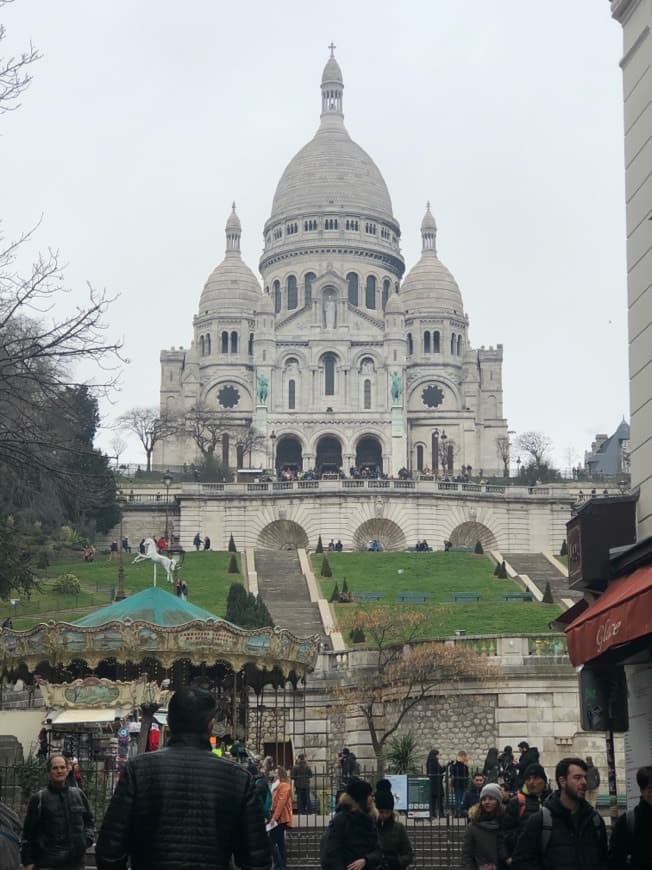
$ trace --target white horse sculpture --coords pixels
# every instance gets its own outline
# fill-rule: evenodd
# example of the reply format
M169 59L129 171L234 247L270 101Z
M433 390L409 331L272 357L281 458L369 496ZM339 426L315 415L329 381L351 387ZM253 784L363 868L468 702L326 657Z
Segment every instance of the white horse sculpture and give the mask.
M176 561L160 554L154 539L150 538L145 539L144 543L145 549L145 553L138 554L133 561L133 564L145 560L151 560L156 564L160 564L163 568L170 583L173 583L173 573L176 567Z

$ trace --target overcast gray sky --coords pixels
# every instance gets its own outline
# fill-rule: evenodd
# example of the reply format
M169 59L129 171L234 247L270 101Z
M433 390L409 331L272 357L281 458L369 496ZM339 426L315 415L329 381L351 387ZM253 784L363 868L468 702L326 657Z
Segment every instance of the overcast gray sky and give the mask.
M624 189L620 26L610 18L608 0L501 0L331 1L325 5L303 2L223 2L219 0L18 0L0 11L8 32L4 53L19 53L30 39L43 55L19 112L4 117L0 131L0 207L5 235L13 237L43 216L34 248L58 248L67 264L68 306L83 298L87 281L121 295L111 308L112 331L124 339L128 364L113 404L102 407L106 423L136 404L158 405L160 348L190 344L193 318L206 277L224 256L224 223L235 198L243 227L243 258L256 271L275 187L288 161L313 135L319 122L321 73L332 39L344 74L344 119L351 136L372 156L386 180L402 230L402 249L409 269L420 256L420 222L428 199L438 223L438 252L461 286L473 346L504 344L504 409L512 430L542 430L554 439L559 464L576 463L596 432L612 432L628 409ZM135 444L127 458L143 460Z

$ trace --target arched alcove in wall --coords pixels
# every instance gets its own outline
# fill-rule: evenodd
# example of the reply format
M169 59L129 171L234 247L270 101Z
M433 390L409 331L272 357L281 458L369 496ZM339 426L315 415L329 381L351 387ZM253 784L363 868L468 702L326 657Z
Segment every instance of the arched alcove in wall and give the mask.
M275 468L279 470L286 468L296 472L303 470L302 446L298 438L292 435L288 435L280 438L276 447Z
M353 546L355 550L367 548L370 541L378 541L382 549L386 551L396 551L405 550L407 545L405 535L400 527L392 520L381 518L373 518L361 524L356 530L353 537Z
M479 540L485 551L498 548L497 540L494 534L486 525L477 522L468 521L457 526L450 534L450 542L455 546L464 546L474 548Z
M324 436L317 442L316 457L316 468L319 473L335 473L339 471L342 466L342 451L341 442L335 436Z
M372 436L367 436L360 439L356 448L356 468L361 469L366 468L373 472L383 473L382 447L378 439Z
M270 523L263 528L258 536L257 547L268 549L280 550L285 549L306 549L309 543L308 536L304 529L296 522L289 520L278 520Z

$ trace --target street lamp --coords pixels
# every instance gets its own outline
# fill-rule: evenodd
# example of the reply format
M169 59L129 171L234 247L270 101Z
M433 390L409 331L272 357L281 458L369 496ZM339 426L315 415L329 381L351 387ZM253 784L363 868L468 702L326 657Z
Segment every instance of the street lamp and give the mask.
M118 554L118 583L115 596L115 600L124 600L126 597L125 587L124 556L124 536L123 532L124 510L124 506L125 502L123 494L119 493L116 499L118 503L120 511L120 538Z
M162 482L165 487L166 491L165 520L165 538L168 542L169 528L169 515L168 511L169 491L171 485L173 481L173 477L168 468L163 475Z

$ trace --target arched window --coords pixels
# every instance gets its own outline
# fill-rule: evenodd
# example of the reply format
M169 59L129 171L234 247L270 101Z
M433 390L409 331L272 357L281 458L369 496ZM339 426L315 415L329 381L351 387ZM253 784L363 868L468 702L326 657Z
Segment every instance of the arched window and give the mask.
M244 459L245 449L243 444L239 443L236 445L237 463L237 468L243 468L244 464Z
M205 337L205 347L206 355L210 355L211 353L211 338L209 333Z
M423 471L424 463L424 450L423 445L419 444L416 449L416 453L417 469L419 472Z
M234 330L231 334L231 353L235 355L238 351L238 333Z
M408 355L412 355L413 353L413 338L411 333L408 333L407 336L408 351Z
M456 337L454 333L451 336L451 355L455 355L456 345Z
M273 284L274 296L274 307L275 313L279 313L281 310L281 294L280 283L277 279Z
M323 359L324 365L324 373L325 395L330 396L335 395L335 356L332 354L326 354Z
M358 294L359 290L359 281L357 273L350 273L347 275L348 293L348 299L349 303L357 307L359 303L359 298Z
M376 279L372 274L367 277L365 292L365 304L368 309L376 309Z
M363 387L363 405L365 410L371 410L371 382L369 379L365 379Z
M423 350L424 354L426 353L430 353L430 332L425 330L423 337Z
M391 283L389 279L385 279L383 282L382 301L382 307L384 311L388 301L390 293Z
M432 461L431 465L433 472L436 473L439 467L439 433L435 431L432 435L431 443L432 449Z
M447 447L447 470L449 474L453 472L454 468L454 445L450 442Z
M287 281L287 309L292 310L297 308L298 302L297 281L295 275L289 275Z
M440 331L434 331L432 335L432 345L433 353L440 353Z
M295 409L296 393L296 389L295 380L291 379L288 383L288 407L291 411Z
M205 342L204 337L202 334L200 337L200 355L203 356L205 355Z
M304 305L308 306L312 304L312 285L314 280L316 276L314 272L310 272L305 275L304 282Z
M222 464L226 469L229 465L229 453L230 441L228 433L223 433L221 441L222 451Z
M228 353L229 347L229 336L227 331L223 331L221 335L221 353Z
M457 355L459 356L461 355L462 343L462 339L461 335L458 335L457 340Z
M253 355L254 341L254 333L250 333L249 335L248 346L248 355L251 356Z

